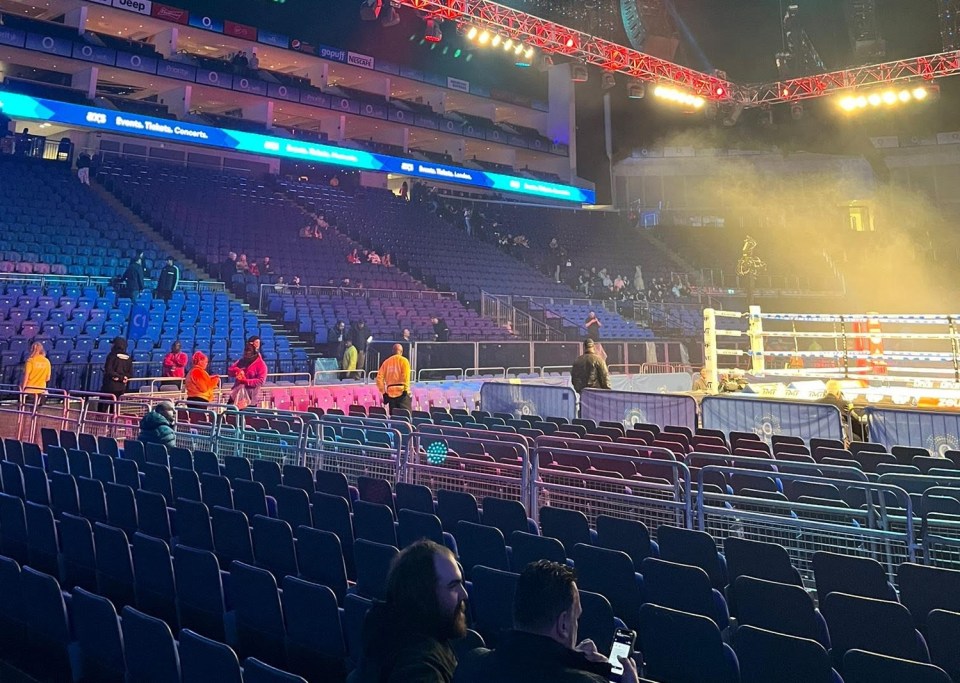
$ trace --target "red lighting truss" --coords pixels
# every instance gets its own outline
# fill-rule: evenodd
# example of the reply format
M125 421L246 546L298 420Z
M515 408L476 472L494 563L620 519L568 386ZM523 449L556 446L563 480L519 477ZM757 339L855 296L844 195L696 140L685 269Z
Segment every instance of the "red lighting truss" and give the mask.
M921 79L925 81L960 74L960 50L757 85L738 85L722 78L685 67L488 0L396 0L399 4L417 10L427 17L438 18L498 33L548 53L558 53L608 71L621 73L642 81L669 84L718 103L737 104L747 108L816 98L851 89Z
M431 16L496 32L545 52L562 54L609 71L616 71L640 80L668 83L710 100L725 101L733 98L738 87L724 79L688 68L520 11L486 0L398 0L401 5L413 8Z
M756 106L801 100L825 96L856 88L897 83L903 81L930 81L939 78L960 74L960 50L901 60L764 84L757 86L743 86L740 91L746 95L745 105Z

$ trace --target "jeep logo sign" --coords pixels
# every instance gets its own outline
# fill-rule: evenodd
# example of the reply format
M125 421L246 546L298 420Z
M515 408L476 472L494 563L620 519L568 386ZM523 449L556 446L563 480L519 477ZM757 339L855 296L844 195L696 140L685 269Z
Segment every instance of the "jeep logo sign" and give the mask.
M152 0L113 0L113 6L119 8L147 15L150 15L152 10Z

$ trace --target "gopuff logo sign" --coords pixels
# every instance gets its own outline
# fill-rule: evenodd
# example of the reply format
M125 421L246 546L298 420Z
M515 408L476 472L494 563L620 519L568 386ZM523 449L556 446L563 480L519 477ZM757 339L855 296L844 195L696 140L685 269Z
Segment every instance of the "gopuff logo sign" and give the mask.
M318 52L319 56L324 59L340 62L347 62L347 52L343 50L326 47L319 47Z
M107 116L104 114L96 112L88 112L86 116L86 121L91 123L100 124L107 124Z

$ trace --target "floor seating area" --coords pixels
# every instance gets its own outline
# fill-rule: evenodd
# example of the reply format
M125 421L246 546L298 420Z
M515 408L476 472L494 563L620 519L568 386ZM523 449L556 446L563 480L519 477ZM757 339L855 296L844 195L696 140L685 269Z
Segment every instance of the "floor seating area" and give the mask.
M356 661L363 616L373 599L382 598L387 568L400 547L426 536L454 550L466 573L471 601L470 626L491 646L509 625L511 588L522 565L539 558L570 562L577 569L584 610L579 632L607 651L617 624L638 630L637 651L646 679L663 683L700 680L749 683L764 681L957 681L960 671L955 642L960 633L960 572L905 561L892 571L865 554L816 552L809 567L796 568L784 546L733 536L722 538L675 526L650 527L623 517L599 515L592 524L581 512L563 507L541 506L535 522L521 503L492 496L477 498L461 488L439 489L324 470L314 471L296 465L127 443L122 451L107 438L95 444L103 453L80 450L82 434L48 433L45 449L8 439L3 442L0 506L1 640L4 657L40 679L118 681L150 670L150 681L283 680L270 666L312 681L341 680Z

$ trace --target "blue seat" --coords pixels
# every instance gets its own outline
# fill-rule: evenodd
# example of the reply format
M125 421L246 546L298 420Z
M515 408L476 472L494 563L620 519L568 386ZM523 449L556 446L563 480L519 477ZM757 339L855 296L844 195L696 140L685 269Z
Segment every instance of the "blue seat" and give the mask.
M244 657L256 657L277 666L284 666L286 661L284 641L286 636L282 609L276 580L270 572L235 560L230 567L230 586L238 652Z
M741 683L767 683L774 680L784 683L843 683L833 668L828 652L816 641L750 626L742 626L735 632L734 647L740 667Z
M68 649L72 638L64 598L58 583L52 575L30 567L23 567L20 576L20 586L23 604L29 606L24 615L23 661L28 674L41 680L56 681L73 681L70 657Z
M843 658L844 683L902 683L906 681L913 683L951 683L951 677L942 669L934 665L901 659L855 649L847 652Z
M645 675L659 681L677 681L705 683L736 683L740 680L737 659L732 649L722 641L720 631L712 620L706 617L686 613L651 604L645 604L640 608L638 635L638 644L643 653L646 665Z
M250 520L257 515L270 516L264 487L261 483L238 478L232 480L234 506L236 510L244 512Z
M469 606L473 617L472 624L490 647L494 647L503 632L513 628L513 597L515 592L518 574L491 568L482 565L474 567L472 575Z
M816 552L813 557L812 564L815 576L818 601L821 605L829 594L835 592L883 600L897 601L897 592L888 580L883 566L874 559L823 552Z
M135 604L135 595L133 567L128 538L125 532L121 529L97 522L94 526L94 538L96 550L96 558L98 594L108 598L118 607Z
M541 507L540 512L541 535L559 540L563 546L568 557L572 551L573 547L578 544L596 544L595 535L591 532L587 518L582 512L552 507Z
M643 522L604 515L599 515L596 520L597 542L602 547L627 553L632 559L635 569L639 571L641 563L648 557L659 557L659 547L655 542L651 541L649 531Z
M116 482L116 477L114 467L114 459L109 456L95 453L91 455L91 469L92 477L104 484Z
M337 597L329 587L288 576L282 582L282 603L286 626L286 642L287 662L289 670L311 680L341 680L346 674L344 663L347 654Z
M446 532L456 534L458 521L464 521L480 524L480 513L475 496L468 493L441 489L436 492L437 506L437 515L440 519Z
M66 513L78 516L80 509L79 496L75 479L71 475L60 472L52 472L50 483L50 504L55 514L59 517Z
M831 654L835 665L839 670L847 650L858 649L913 661L930 662L929 653L924 639L914 627L912 618L908 610L897 602L880 600L837 592L832 592L819 605L829 629L832 647Z
M648 558L640 565L644 581L645 598L647 602L684 612L701 615L713 619L721 631L729 627L729 613L723 595L711 586L709 578L701 568L667 561L656 558Z
M272 573L277 581L282 581L283 577L288 575L295 576L299 573L297 558L292 530L286 521L258 515L253 518L252 531L252 537L255 557L257 566Z
M28 541L29 563L30 567L53 576L59 576L59 537L52 510L48 507L31 502L27 502L25 509Z
M6 461L15 463L20 466L24 466L24 455L22 442L16 439L8 438L4 438L3 441L4 457Z
M818 642L826 649L830 649L831 644L825 620L815 607L811 597L802 586L768 581L747 576L742 576L737 578L730 590L731 595L741 607L738 614L738 623L752 626Z
M209 509L203 503L191 500L178 499L176 516L177 530L176 543L190 547L205 550L214 551L215 547Z
M176 605L176 588L169 546L163 540L151 537L138 532L132 538L132 551L136 603L140 610L165 621L173 630L179 630L179 626Z
M227 566L235 560L249 564L255 564L252 540L248 519L245 514L238 510L233 510L217 506L213 508L211 514L214 543L217 557L222 564Z
M960 634L960 613L943 610L934 610L927 615L926 632L932 662L946 671L955 680L960 679L960 650L956 647Z
M548 560L562 564L566 562L566 553L562 544L557 539L519 531L514 531L510 538L511 553L510 555L512 572L520 573L529 564L538 560Z
M175 546L173 552L174 571L177 591L177 606L181 628L190 629L219 641L226 639L224 622L225 604L219 564L215 555L208 551L198 550L181 546Z
M465 521L461 521L457 524L456 533L457 545L459 552L459 558L467 580L471 577L473 568L478 565L482 565L494 569L509 571L510 565L503 534L497 528Z
M394 503L393 492L389 482L385 479L365 476L357 476L357 487L360 500L378 504L385 505L392 510L394 509Z
M145 454L144 465L151 464L161 465L166 468L169 468L169 454L166 446L162 444L152 443L145 443Z
M95 479L81 477L77 481L77 485L79 497L79 511L81 515L92 521L108 522L105 494L103 484Z
M180 633L179 644L179 651L181 670L181 683L208 683L213 680L222 683L243 683L242 672L237 656L229 646L203 636L186 628Z
M344 474L338 471L326 471L319 468L315 473L315 491L329 495L342 497L350 506L356 496L352 495L351 491L346 478Z
M328 587L334 594L338 604L342 604L347 593L348 585L347 575L339 538L332 532L305 527L300 527L296 547L298 565L301 577L308 581Z
M194 469L193 453L188 449L174 446L168 449L171 471L175 468L190 470Z
M129 680L145 683L180 683L180 667L178 651L169 626L162 620L155 618L128 606L122 609L122 630L125 659Z
M427 539L449 547L453 536L443 531L442 525L438 517L431 513L423 513L408 509L399 509L398 514L397 536L399 547L403 548L421 539ZM457 555L457 550L455 545L450 549Z
M135 491L140 488L140 471L139 466L135 461L113 458L113 466L116 483L130 488Z
M314 480L312 472L308 468L297 465L284 465L282 472L282 484L287 487L298 488L306 491L308 495L315 490Z
M282 670L260 661L256 658L249 658L244 661L243 676L244 683L307 683L306 679L302 677Z
M191 469L186 469L175 467L170 470L170 476L172 489L173 501L180 499L192 501L202 501L202 496L200 482L199 478L196 472Z
M344 602L342 623L348 651L348 661L351 667L357 666L362 656L362 646L363 642L362 633L364 623L367 613L373 604L371 600L355 594L348 594Z
M134 490L127 486L108 482L104 487L107 505L108 519L110 525L123 529L127 534L134 534L139 528L138 513Z
M577 543L573 548L571 555L576 567L579 587L583 590L599 593L609 600L616 616L623 620L631 628L636 629L639 616L639 609L643 601L643 578L635 573L632 560L626 553Z
M609 652L612 648L615 629L626 626L623 621L615 617L611 604L604 596L590 591L579 590L582 611L578 628L578 640L591 639L595 644L599 652Z
M162 540L169 542L171 538L171 531L169 515L167 507L167 499L162 494L144 489L139 489L134 494L138 513L139 531Z
M898 585L900 589L900 601L913 615L915 625L922 633L925 629L927 616L934 609L960 612L960 571L905 562L898 567Z
M320 492L316 492L310 496L315 527L333 533L339 538L348 575L351 579L355 577L355 563L353 553L354 535L352 522L350 514L349 504L345 498Z
M196 450L193 454L193 468L199 475L208 474L219 476L220 472L219 462L216 456L212 451Z
M203 472L200 476L202 502L212 509L217 506L229 509L233 509L234 505L232 489L229 480L223 476Z
M143 465L142 471L144 476L142 489L163 496L166 505L169 506L173 504L174 500L172 489L171 476L169 468L165 465L157 464L149 461Z
M397 537L393 513L390 507L380 504L359 500L354 503L353 510L353 525L355 537L386 545L397 546Z
M81 588L77 588L73 591L70 606L70 615L80 654L81 680L100 681L107 683L124 683L125 677L124 651L121 634L120 622L113 604L107 599L89 592Z
M253 479L251 466L248 459L238 456L228 456L223 456L224 474L232 482L238 479L249 480Z
M77 449L71 449L67 451L68 466L70 474L76 477L92 477L91 457L87 452Z
M59 530L60 534L63 584L69 590L79 587L92 591L97 591L96 556L92 527L87 519L71 514L64 514L60 521Z
M274 495L274 489L282 484L282 475L280 466L276 461L262 459L258 459L253 461L252 472L253 480L261 483L267 495Z
M24 621L26 616L20 588L20 581L21 569L17 562L9 557L0 555L0 657L15 664L19 662L23 653L23 637L25 628Z
M527 517L525 508L519 501L503 499L494 497L483 497L482 502L482 521L484 525L498 528L505 538L509 538L513 531L518 531L534 533L538 530L535 523Z
M23 476L21 467L15 463L6 461L0 462L0 476L3 482L3 491L7 494L25 501L25 493Z
M354 544L354 554L356 563L357 575L356 589L359 595L370 599L383 600L386 596L386 584L390 566L399 553L396 547L359 539Z
M0 554L16 561L21 564L29 564L29 541L25 511L23 500L3 492L0 496Z
M50 502L49 487L47 473L41 468L26 465L22 467L24 486L26 501L44 506L49 506Z
M287 522L296 535L300 526L309 527L313 526L309 497L307 491L301 488L284 485L274 487L273 495L277 504L277 517ZM312 487L312 478L310 481Z
M48 449L44 466L42 458L40 466L45 468L48 474L55 472L65 473L69 473L68 450L61 447L52 447ZM24 463L37 467L36 463L28 463Z
M432 493L428 487L421 485L398 482L395 486L395 505L399 515L399 511L406 509L426 514L436 514Z
M662 526L657 529L657 539L661 559L680 564L690 565L701 568L709 577L713 588L721 591L727 586L727 567L725 557L717 551L715 540L707 533L669 526Z

